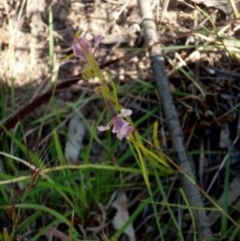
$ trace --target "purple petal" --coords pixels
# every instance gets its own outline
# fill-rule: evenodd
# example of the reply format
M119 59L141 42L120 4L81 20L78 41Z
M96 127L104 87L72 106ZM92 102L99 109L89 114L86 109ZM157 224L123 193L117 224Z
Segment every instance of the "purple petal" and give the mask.
M116 134L117 134L117 139L118 137L121 141L123 138L127 138L129 135L133 130L133 129L128 122L122 119L122 118L118 116L113 118L113 122L114 126L112 132Z
M124 127L117 131L113 129L112 132L115 133L116 133L118 139L123 140L121 139L126 138L132 133L133 129L131 126L128 125Z
M110 129L110 126L108 125L104 126L99 126L97 127L99 131L105 131Z
M133 128L131 126L127 126L124 128L124 132L118 133L117 137L118 137L121 141L123 139L120 139L121 137L124 138L128 138L131 133L133 132Z
M94 38L94 47L97 48L102 40L102 36L100 35L96 35Z
M91 46L89 42L85 39L82 37L78 38L80 39L74 41L72 45L73 51L75 55L76 56L80 58L86 59L84 52L81 46L82 45L86 50L86 51L91 52ZM81 45L80 44L81 42Z
M117 116L122 117L130 116L132 114L132 110L128 109L122 109L119 115Z

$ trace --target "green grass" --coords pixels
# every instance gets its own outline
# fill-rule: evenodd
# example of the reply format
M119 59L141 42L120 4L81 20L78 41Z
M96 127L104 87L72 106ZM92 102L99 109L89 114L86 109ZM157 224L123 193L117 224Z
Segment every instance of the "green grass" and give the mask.
M161 99L158 95L153 81L147 81L136 77L129 83L122 83L111 86L118 95L120 104L125 107L132 106L134 111L133 122L142 145L136 146L132 143L118 140L110 131L103 133L98 132L97 126L104 123L108 123L111 118L107 110L101 107L103 102L102 96L95 94L93 90L74 102L66 102L63 108L59 108L58 98L53 95L47 103L43 114L34 118L27 117L23 120L12 130L5 129L0 145L0 240L7 241L12 241L25 235L32 241L46 240L46 233L52 228L58 228L68 236L68 240L102 240L111 241L120 240L130 222L135 224L134 229L139 240L159 240L163 241L172 240L198 240L196 225L192 212L197 209L217 212L221 212L221 218L212 229L218 234L210 240L221 240L227 239L233 241L240 237L239 222L239 208L233 204L229 206L228 199L230 176L230 156L225 169L225 178L221 181L223 195L223 206L218 206L216 202L217 197L209 195L202 189L206 204L205 208L190 205L179 182L179 175L161 163L174 162L174 153L167 154L162 153L162 129L166 130L166 123L159 117L162 112ZM199 39L199 43L188 45L178 45L162 46L168 62L167 68L172 74L177 73L184 81L174 88L172 92L177 104L181 106L185 115L194 111L197 105L204 105L205 98L211 91L193 75L189 62L182 57L186 52L190 54L193 49L201 52L203 48L210 53L213 48L220 50L233 60L237 54L224 41L229 40L235 49L239 50L239 40L234 37L227 37L218 33L219 29L209 14L202 10L197 9L199 13L208 20L209 25L194 29L192 35ZM104 210L112 194L117 190L124 190L130 198L127 203L131 216L119 230L114 230L109 222L95 234L86 229L101 226L104 215L108 216L109 210ZM69 163L65 156L64 147L67 137L67 123L76 112L86 126L87 141L79 152L79 163ZM55 91L57 77L54 75L55 67L53 12L49 7L49 69L50 83ZM0 107L1 125L10 117L9 110L5 104L8 94L3 85L1 85L0 98ZM14 87L14 80L17 76L11 76L12 84L10 88L10 110L14 113L18 110L17 93ZM221 151L213 149L205 149L203 155L221 155ZM202 152L197 148L189 152L193 157L197 156ZM140 51L138 48L121 49L130 52ZM180 116L184 130L187 118ZM91 112L91 117L83 115L88 108ZM186 87L193 84L194 89L193 93ZM234 211L234 217L229 216L229 210ZM179 53L179 58L172 56L175 52ZM210 35L213 41L204 40ZM10 70L13 71L13 67L10 60ZM169 139L169 134L165 132L165 137ZM133 204L129 204L139 195ZM159 126L153 123L158 120ZM186 65L181 65L181 59ZM11 48L9 53L14 54ZM179 34L179 29L174 31ZM193 185L197 184L192 180Z

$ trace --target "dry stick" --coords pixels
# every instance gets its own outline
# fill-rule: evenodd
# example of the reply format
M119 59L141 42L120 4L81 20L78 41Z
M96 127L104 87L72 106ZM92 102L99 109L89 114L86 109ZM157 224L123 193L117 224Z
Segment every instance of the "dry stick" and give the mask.
M187 175L191 177L195 175L192 167L193 163L191 159L189 162L185 146L184 147L183 135L176 109L174 104L172 94L171 96L168 83L168 79L165 73L165 67L164 60L161 49L160 44L152 45L158 41L158 37L155 23L153 17L151 8L149 0L138 0L138 3L140 10L142 18L142 26L144 31L145 41L148 46L152 46L149 50L150 55L151 67L154 74L155 79L157 83L158 90L162 98L162 103L170 132L173 146L175 152L177 157L177 163L182 170ZM198 233L201 240L205 240L210 237L212 237L212 233L210 227L205 211L200 209L204 206L200 192L194 184L188 179L185 176L181 175L181 179L183 186L185 192L191 206L196 206L200 208L198 210L194 209L193 211Z

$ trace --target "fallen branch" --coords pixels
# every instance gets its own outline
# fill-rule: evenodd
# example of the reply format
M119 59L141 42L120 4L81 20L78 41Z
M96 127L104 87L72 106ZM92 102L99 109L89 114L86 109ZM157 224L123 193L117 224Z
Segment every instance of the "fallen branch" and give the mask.
M188 159L188 155L185 148L183 138L183 133L180 124L178 116L171 93L170 94L168 79L165 73L165 68L164 59L162 53L161 48L159 44L154 44L159 41L158 38L156 27L153 17L151 8L149 0L138 0L138 3L140 10L142 18L142 26L144 31L145 41L148 46L153 46L149 48L150 59L152 71L153 71L157 86L162 99L162 103L165 114L170 132L173 146L175 153L176 151L177 163L181 169L187 176L191 177L195 175L192 161ZM181 179L184 190L189 202L191 206L199 207L199 209L194 209L193 211L196 225L198 233L200 240L205 240L212 236L210 227L205 211L200 209L204 206L200 192L194 184L187 178L183 175L181 175Z

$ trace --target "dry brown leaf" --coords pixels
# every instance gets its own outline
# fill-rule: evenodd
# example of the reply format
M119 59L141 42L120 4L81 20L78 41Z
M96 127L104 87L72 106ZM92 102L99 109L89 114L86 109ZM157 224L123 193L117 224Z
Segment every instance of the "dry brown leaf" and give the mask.
M60 240L61 241L68 241L69 239L69 237L64 233L59 230L55 227L56 228L51 228L47 231L46 235L48 239L48 241L52 241L53 238L56 238Z
M207 7L214 7L214 8L222 10L224 13L229 14L233 12L232 7L229 0L206 0L208 1L204 0L191 0L191 2L198 4L203 4ZM240 1L236 2L236 6L238 9L239 11L240 7L240 2L238 2ZM182 2L182 0L177 0L180 2Z
M222 148L226 148L230 147L231 143L230 137L229 139L230 133L229 128L227 123L223 123L220 133L220 141L219 146Z
M69 123L68 128L68 133L65 148L65 156L69 164L70 163L76 163L78 162L79 152L82 146L82 143L83 139L86 129L85 125L83 121L78 114L74 114Z
M117 212L112 221L113 227L117 230L119 230L126 222L129 218L129 214L127 208L127 197L125 193L125 192L122 191L118 193L117 196L116 200L113 202L111 206L117 209ZM126 229L125 228L124 233L128 236L129 240L130 241L136 241L135 236L135 234L132 223L130 223Z
M235 179L230 183L228 197L228 206L232 204L239 198L240 194L239 189L240 191L240 179L239 177L235 177ZM216 212L212 211L209 215L209 221L212 226L221 216L223 214L220 211ZM219 206L222 207L224 199L224 194L222 194L220 198L217 203L218 203Z

